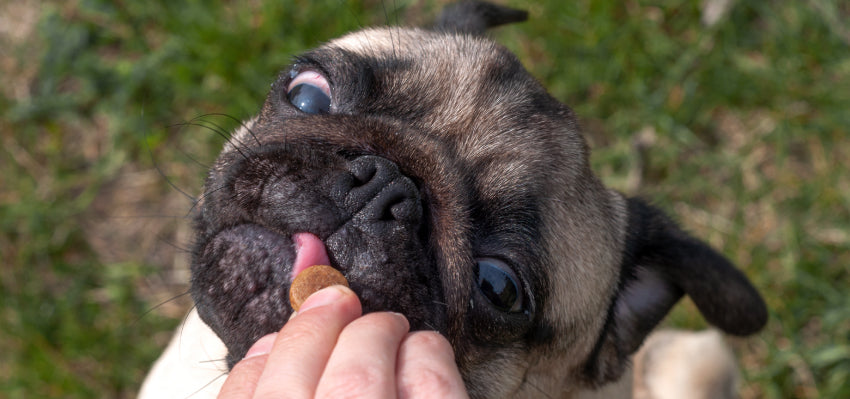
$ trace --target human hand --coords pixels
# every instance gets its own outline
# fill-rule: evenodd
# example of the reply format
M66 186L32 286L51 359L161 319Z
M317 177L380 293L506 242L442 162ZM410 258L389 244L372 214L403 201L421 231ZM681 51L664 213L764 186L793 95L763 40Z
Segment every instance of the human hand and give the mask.
M300 310L278 333L267 335L256 342L241 361L234 366L220 391L219 398L233 399L256 398L330 398L353 397L380 398L466 398L467 394L455 362L452 348L446 339L437 332L426 331L410 332L408 321L403 315L387 312L380 312L363 315L361 305L353 291L344 286L332 286L316 292L305 301Z

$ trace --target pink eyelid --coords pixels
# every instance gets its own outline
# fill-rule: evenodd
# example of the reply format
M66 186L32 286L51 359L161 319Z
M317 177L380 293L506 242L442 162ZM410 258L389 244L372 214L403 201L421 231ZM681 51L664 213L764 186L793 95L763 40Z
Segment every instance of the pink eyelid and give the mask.
M291 91L296 86L302 84L308 84L317 87L330 97L331 96L329 83L326 78L317 72L307 70L309 71L300 72L290 83L287 88L287 92Z

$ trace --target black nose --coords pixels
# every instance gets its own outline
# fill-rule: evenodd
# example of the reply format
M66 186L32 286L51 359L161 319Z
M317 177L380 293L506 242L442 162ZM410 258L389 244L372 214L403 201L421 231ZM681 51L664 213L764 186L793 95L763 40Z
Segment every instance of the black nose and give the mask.
M355 217L369 222L396 222L406 224L417 224L422 216L422 208L419 190L412 180L403 174L396 164L382 157L368 155L359 157L349 162L349 170L354 178L349 183L348 192L345 196L344 205Z

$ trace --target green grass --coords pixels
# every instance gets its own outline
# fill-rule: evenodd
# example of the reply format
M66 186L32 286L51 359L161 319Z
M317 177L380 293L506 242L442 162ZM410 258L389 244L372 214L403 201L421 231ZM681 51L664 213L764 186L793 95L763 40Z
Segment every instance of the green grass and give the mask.
M199 192L203 172L224 140L208 129L176 126L207 114L222 113L243 119L257 111L274 77L290 56L359 26L401 21L426 22L439 6L428 3L319 1L310 3L275 0L244 2L144 1L79 0L38 6L35 2L0 2L0 14L16 15L14 30L0 30L0 171L0 391L6 397L131 397L189 302L185 297L167 301L186 290L184 247L189 243L185 217L191 205L170 183L191 194ZM621 2L548 0L526 6L533 22L507 27L494 32L558 98L575 108L594 150L593 166L607 183L630 194L646 196L669 211L693 233L711 242L742 267L764 294L771 311L771 323L758 337L733 341L745 373L743 397L814 398L850 397L850 173L844 163L850 156L850 29L841 22L850 19L850 6L838 0L795 2L740 0L720 22L710 28L700 24L700 1ZM677 307L666 325L697 328L705 326L688 301ZM12 5L36 10L32 19L6 10ZM207 116L200 121L233 127L228 118Z

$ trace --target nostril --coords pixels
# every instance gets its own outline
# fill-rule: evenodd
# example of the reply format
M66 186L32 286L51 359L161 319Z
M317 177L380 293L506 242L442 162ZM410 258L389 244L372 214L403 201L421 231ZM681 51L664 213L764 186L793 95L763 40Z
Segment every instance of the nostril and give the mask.
M408 218L410 211L410 204L412 199L408 193L396 189L391 191L384 199L378 199L376 206L379 209L384 209L379 219L384 221L399 220L404 220Z
M383 190L394 180L402 175L396 165L387 159L376 156L366 155L357 158L350 162L348 167L351 175L350 185L347 189L346 197L344 201L346 208L353 212L357 211L376 196Z
M363 186L367 184L374 179L377 173L378 169L376 163L365 163L367 164L362 164L357 167L352 168L351 172L355 179L354 182L354 187L358 187Z
M393 221L412 222L418 220L421 216L421 207L419 204L418 190L409 179L399 179L394 181L374 198L365 208L369 217L374 220L385 221Z
M363 155L349 162L350 181L347 192L344 196L344 207L353 214L359 214L366 220L379 222L396 221L407 223L417 223L421 217L422 212L418 187L412 181L400 171L397 165L388 159L372 155Z
M350 163L349 169L355 180L356 187L369 186L373 185L378 186L382 186L390 182L400 173L397 167L390 161L380 157L368 155L359 157Z
M401 193L395 190L375 199L374 208L380 213L378 220L386 221L395 220L397 212L393 212L393 208L399 206L405 201L405 196Z
M421 208L418 203L418 202L409 198L407 200L399 202L390 207L390 216L387 220L397 220L405 222L415 222L421 218Z

